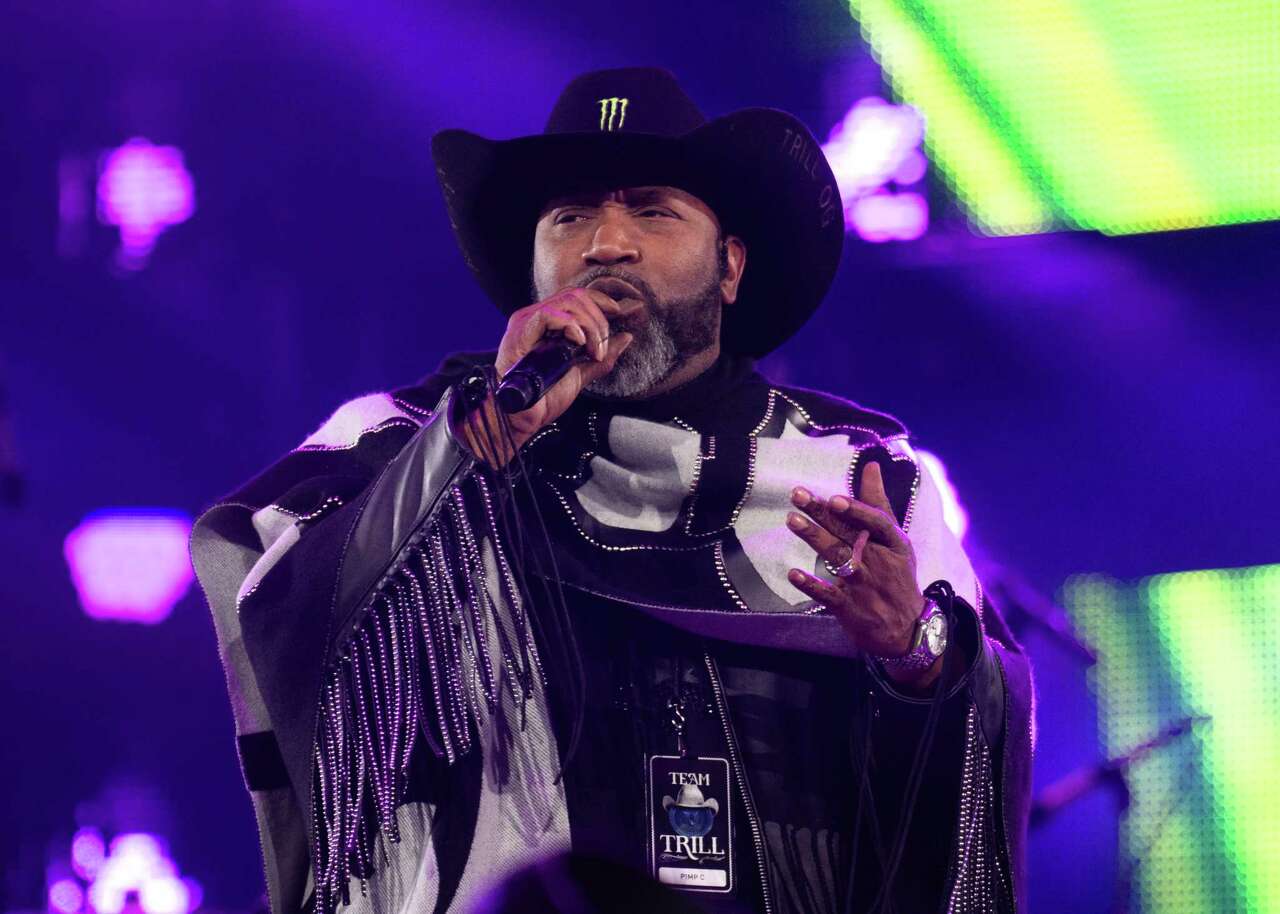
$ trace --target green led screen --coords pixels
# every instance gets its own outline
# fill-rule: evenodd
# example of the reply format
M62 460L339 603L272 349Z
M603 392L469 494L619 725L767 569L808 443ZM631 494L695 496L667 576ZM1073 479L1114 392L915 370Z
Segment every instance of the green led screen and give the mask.
M1280 219L1280 2L1269 0L849 0L852 12L897 95L924 113L927 121L926 148L977 229L990 234L1024 234L1064 228L1092 229L1118 234Z
M1102 750L1109 758L1127 752L1185 716L1210 715L1211 722L1137 762L1130 771L1131 803L1122 828L1121 846L1131 862L1134 909L1152 914L1280 911L1280 670L1280 628L1275 621L1280 604L1280 564L1261 567L1158 575L1130 585L1094 575L1071 578L1064 587L1064 603L1101 658L1089 677L1097 699Z

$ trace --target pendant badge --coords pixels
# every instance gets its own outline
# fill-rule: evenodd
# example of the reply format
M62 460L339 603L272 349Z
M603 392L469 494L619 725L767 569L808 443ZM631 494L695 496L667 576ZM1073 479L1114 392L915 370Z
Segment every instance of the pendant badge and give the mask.
M662 884L689 891L727 893L734 890L733 854L731 846L733 805L730 793L729 761L722 758L675 755L671 756L651 756L648 763L647 794L649 826L648 842L650 875Z

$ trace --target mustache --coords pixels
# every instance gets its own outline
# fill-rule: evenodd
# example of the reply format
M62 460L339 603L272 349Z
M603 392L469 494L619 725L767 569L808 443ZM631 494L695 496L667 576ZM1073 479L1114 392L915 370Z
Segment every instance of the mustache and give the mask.
M584 274L573 284L580 288L584 288L595 280L605 278L614 278L630 284L640 293L646 304L652 307L657 301L657 296L647 282L637 276L626 271L610 267L597 267Z

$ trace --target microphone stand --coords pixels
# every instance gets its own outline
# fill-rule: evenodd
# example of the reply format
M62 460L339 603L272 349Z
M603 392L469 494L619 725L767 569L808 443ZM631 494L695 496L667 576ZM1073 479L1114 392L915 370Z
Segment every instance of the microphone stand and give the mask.
M1033 829L1044 825L1061 811L1100 784L1116 790L1122 812L1128 808L1129 789L1125 776L1129 768L1156 749L1162 747L1190 730L1195 724L1209 722L1212 718L1202 715L1187 717L1169 726L1150 739L1123 754L1076 769L1043 788L1033 800L1029 823Z
M1128 810L1131 794L1127 778L1128 769L1146 756L1188 732L1197 724L1211 722L1211 717L1204 715L1188 716L1169 726L1150 739L1121 755L1076 769L1041 790L1033 800L1030 816L1030 828L1040 828L1063 810L1099 785L1106 786L1116 793L1121 816ZM1190 768L1189 764L1184 769L1177 785L1173 785L1174 792L1172 800L1163 811L1143 852L1132 856L1118 873L1113 908L1114 914L1123 914L1127 911L1133 872L1154 843L1168 818L1184 795L1183 783Z
M980 559L977 549L969 548L979 569L980 580L996 606L1014 628L1020 628L1018 622L1032 626L1049 636L1052 641L1089 666L1097 664L1097 651L1077 634L1066 611L1055 603L1042 595L1017 572L996 562Z
M1092 666L1098 662L1098 651L1077 634L1069 616L1063 608L1041 594L1017 572L990 559L970 540L967 548L986 590L1012 628L1033 627L1048 636L1050 640L1087 665ZM1076 769L1041 790L1032 803L1029 826L1033 829L1042 827L1062 810L1099 786L1104 786L1116 795L1120 821L1129 808L1131 792L1127 777L1128 770L1144 757L1190 730L1195 724L1210 721L1208 716L1189 716L1164 729L1155 736L1124 754ZM1188 763L1183 770L1172 798L1157 821L1151 838L1141 853L1131 855L1118 867L1112 914L1127 914L1133 874L1137 866L1150 850L1168 818L1172 814L1185 791L1182 786L1192 768Z

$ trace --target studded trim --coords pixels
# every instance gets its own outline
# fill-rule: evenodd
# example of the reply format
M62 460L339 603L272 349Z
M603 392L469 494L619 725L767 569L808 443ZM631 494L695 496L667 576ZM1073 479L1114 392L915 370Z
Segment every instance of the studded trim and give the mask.
M302 445L295 449L295 453L331 451L350 451L360 445L360 439L369 434L380 432L392 427L408 427L414 429L419 428L421 424L417 420L407 417L391 417L364 428L355 435L350 443L328 445L324 444Z
M344 504L342 499L336 496L329 496L323 502L310 512L304 514L292 511L278 504L271 505L273 509L293 517L298 521L312 521L331 510Z
M742 611L752 610L729 574L728 550L722 536L733 529L754 489L758 472L757 461L760 434L778 421L779 410L787 410L790 421L806 435L816 437L842 433L849 436L853 456L845 475L851 495L853 491L853 475L859 453L868 444L882 445L884 441L907 437L899 434L883 440L875 429L851 423L826 425L815 421L811 413L797 401L776 388L770 388L762 417L746 437L746 476L741 494L721 527L696 533L697 519L706 513L700 502L710 460L718 459L716 436L705 435L695 458L692 477L682 507L683 521L675 529L679 535L664 542L605 542L600 534L592 530L577 510L571 489L587 477L589 463L600 451L599 412L591 411L585 418L586 443L573 472L549 470L542 475L542 480L580 538L593 548L610 553L648 553L690 554L711 547L716 576L732 604ZM669 423L694 434L701 434L686 420L674 416ZM559 428L554 424L538 432L525 447L535 444ZM916 474L907 511L912 509L918 491L919 470ZM821 613L823 609L818 603L797 611L809 614ZM909 457L889 453L890 459L911 461Z
M693 528L698 495L698 488L701 478L704 461L714 460L716 455L715 436L706 436L704 443L706 449L700 448L695 460L692 478L686 498L686 518L684 527L686 535L693 535Z
M902 525L903 534L908 534L913 518L921 481L921 470L919 465L906 456L898 457L891 454L891 460L905 460L911 463L915 469L915 476L912 483L910 494Z
M724 529L734 526L754 487L757 469L758 438L752 437L749 442L748 449L748 458L747 477L742 496L731 513L729 523Z
M593 411L587 416L588 448L579 454L575 471L571 474L555 473L556 477L568 482L580 483L585 480L588 466L591 460L599 452L598 423L598 414Z
M853 453L845 477L848 494L853 497L856 490L855 472L861 452L870 444L882 444L906 440L909 436L905 433L883 436L874 429L854 424L824 424L816 422L805 408L781 391L771 388L764 416L752 432L753 440L768 426L779 401L785 403L793 415L799 418L799 422L793 422L802 432L813 437L844 433L849 435ZM920 485L920 468L910 457L888 451L890 461L911 463L915 471L910 494L902 525L903 532L907 533L912 519ZM869 436L871 441L860 447L852 439L858 434Z
M875 430L862 426L850 424L843 424L825 425L814 421L808 412L794 400L776 389L771 389L769 408L766 412L766 419L761 422L766 426L775 397L784 401L802 418L806 427L822 433L841 432L861 432L871 436L876 440L886 442L905 439L909 436L905 433L883 436Z
M551 423L539 430L525 443L524 447L528 448L535 444L544 438L554 433L559 433L561 429L558 423Z
M726 567L723 542L717 539L714 550L714 559L718 578L732 601L743 611L750 612L750 607L740 596L729 578Z
M392 396L392 401L395 405L408 412L416 415L422 417L424 421L433 415L434 410L430 408L419 406L400 397Z
M592 458L599 453L599 432L598 428L599 416L597 412L593 411L588 414L586 421L588 440L586 448L578 455L575 470L571 473L554 473L548 474L567 482L580 483L586 480L588 466ZM534 435L523 447L527 448L553 431L563 431L558 424L553 423Z
M845 474L845 479L846 491L850 498L855 497L855 472L862 449L855 446Z
M586 541L597 548L611 552L629 552L648 551L681 553L698 551L707 548L708 542L703 542L685 546L641 544L623 545L605 544L593 537L583 528L567 498L559 488L548 482L548 486L570 520L578 534Z
M959 806L958 823L946 914L992 914L1009 909L1005 903L1008 898L1006 877L999 854L992 855L992 850L997 847L995 809L996 802L990 749L981 735L976 706L970 706L966 723L966 740Z
M772 419L776 406L776 400L781 395L777 389L771 388L769 392L765 411L760 421L748 434L752 437L756 437L764 431L769 425Z

